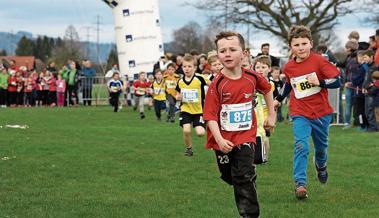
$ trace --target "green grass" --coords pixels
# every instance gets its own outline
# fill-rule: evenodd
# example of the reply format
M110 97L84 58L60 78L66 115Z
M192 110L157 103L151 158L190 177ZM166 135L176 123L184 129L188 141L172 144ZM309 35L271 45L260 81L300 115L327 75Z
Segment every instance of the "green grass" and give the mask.
M191 158L183 156L184 146L182 140L181 130L177 124L156 121L152 112L147 112L146 120L140 120L137 112L123 109L118 113L113 113L111 107L96 107L88 108L30 108L4 109L0 110L0 127L9 124L26 124L31 128L23 129L0 128L0 158L10 157L10 160L0 160L0 218L85 217L126 217L130 218L159 217L185 217L224 218L239 217L235 207L232 189L220 180L213 152L203 149L205 138L194 138L195 156ZM257 184L262 217L344 217L376 217L379 213L379 145L378 134L361 133L353 129L344 131L339 127L332 127L330 133L329 163L328 161L330 179L327 185L322 186L318 184L312 162L309 161L308 176L309 199L302 202L296 200L293 192L292 169L292 158L293 148L292 129L290 124L280 123L271 139L270 163L257 168L258 177Z

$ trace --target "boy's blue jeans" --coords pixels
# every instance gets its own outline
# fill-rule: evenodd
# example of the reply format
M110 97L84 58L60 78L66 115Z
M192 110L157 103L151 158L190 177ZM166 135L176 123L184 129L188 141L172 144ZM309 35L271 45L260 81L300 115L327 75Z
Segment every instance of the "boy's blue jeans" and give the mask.
M294 161L293 170L295 183L299 185L306 185L307 181L307 175L306 175L308 159L309 149L309 137L312 136L312 138L315 150L315 162L318 167L323 167L326 165L327 157L328 139L329 125L332 118L332 114L331 114L315 119L310 119L303 116L293 116L293 127L295 143L294 154Z

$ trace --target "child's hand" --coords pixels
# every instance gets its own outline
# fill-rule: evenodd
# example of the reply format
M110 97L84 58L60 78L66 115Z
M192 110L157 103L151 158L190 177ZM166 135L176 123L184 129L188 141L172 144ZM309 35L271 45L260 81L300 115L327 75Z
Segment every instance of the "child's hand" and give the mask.
M219 146L220 150L224 153L226 154L232 151L232 150L234 146L235 145L231 142L223 138L221 139L216 141Z
M180 93L176 94L176 98L175 96L176 100L180 101L181 99L182 101L182 95Z
M276 114L272 114L274 115L269 115L265 121L264 122L264 129L269 130L273 129L275 126L275 124Z
M320 84L319 80L318 80L317 76L315 76L311 75L313 76L308 76L307 79L310 85L319 86Z
M346 82L345 85L345 87L352 87L352 82Z
M277 110L281 105L281 104L278 100L274 100L274 108L276 112Z

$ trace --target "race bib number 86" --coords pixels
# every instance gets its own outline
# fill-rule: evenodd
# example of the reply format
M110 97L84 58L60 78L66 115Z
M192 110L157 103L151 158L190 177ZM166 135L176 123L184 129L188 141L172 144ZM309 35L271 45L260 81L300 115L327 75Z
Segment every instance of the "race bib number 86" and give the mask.
M298 100L299 99L313 95L319 93L321 90L321 88L316 86L313 86L308 82L307 77L312 76L318 77L317 76L315 72L312 73L294 78L291 78L291 84L294 90L295 96Z

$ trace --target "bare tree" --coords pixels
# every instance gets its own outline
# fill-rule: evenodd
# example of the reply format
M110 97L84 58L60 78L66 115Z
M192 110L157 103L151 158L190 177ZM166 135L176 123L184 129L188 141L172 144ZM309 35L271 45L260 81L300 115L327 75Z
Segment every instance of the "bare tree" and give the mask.
M205 53L215 48L211 39L207 32L204 32L203 28L197 23L193 21L189 22L189 23L173 32L173 40L171 44L171 48L172 52L177 53L184 53L192 51L190 50L195 50L201 53Z
M80 60L83 56L83 52L84 50L79 40L80 40L78 33L73 25L69 25L65 31L65 35L63 41L60 41L59 44L57 42L57 46L53 49L52 53L55 58L54 61L58 64L62 65L66 63L68 59L76 60Z
M311 0L228 0L198 0L193 6L201 10L205 10L211 13L215 16L219 18L225 19L225 27L228 27L228 21L239 24L245 24L252 25L255 29L269 32L287 42L287 37L290 27L294 25L304 25L309 27L313 34L315 44L318 44L321 32L330 30L338 24L337 17L343 16L352 13L351 7L349 7L352 0L321 0L317 1Z
M379 14L377 13L372 13L371 16L368 17L368 21L373 24L377 26L379 25ZM375 11L379 8L378 4L379 6L379 0L371 0L367 5L371 6L370 8L371 10L369 11Z

